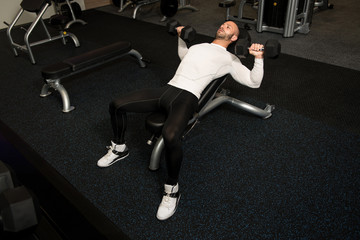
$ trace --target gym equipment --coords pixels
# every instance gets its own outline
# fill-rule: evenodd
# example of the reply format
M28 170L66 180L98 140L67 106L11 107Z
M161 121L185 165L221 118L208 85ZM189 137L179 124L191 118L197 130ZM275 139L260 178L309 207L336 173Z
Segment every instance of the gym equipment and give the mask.
M248 0L241 0L239 4L237 15L230 15L230 8L236 5L236 0L226 0L219 3L219 7L226 8L226 20L232 20L241 22L247 24L251 24L255 26L257 32L267 31L281 34L285 37L293 37L294 33L298 32L306 35L310 30L310 28L314 7L318 5L325 5L324 1L308 0L257 0L257 19L250 19L243 16L243 9Z
M196 36L196 31L193 27L187 25L181 30L180 37L186 42L188 43L193 42ZM175 20L172 20L167 23L168 34L169 33L173 35L177 35L177 31L176 28L180 26L182 26L179 22Z
M178 11L186 9L193 11L199 11L199 9L195 7L194 7L190 4L190 0L180 0L178 6L175 6L175 3L176 5L178 1L176 0L161 0L161 12L163 16L163 18L159 21L163 22L169 17L170 17L174 16L177 12Z
M186 9L193 11L199 11L199 9L195 7L194 7L190 4L190 0L188 1L184 0L180 0L179 7L178 6L178 11Z
M179 4L177 0L161 0L161 13L163 14L164 18L162 21L164 21L167 17L171 17L174 16L177 12L178 11L186 9L188 9L192 11L198 11L200 10L195 7L191 6L190 2L189 0L187 4L186 1L187 0L180 0L180 2Z
M279 55L281 51L281 46L279 42L274 39L270 39L266 41L266 42L263 49L260 50L264 52L264 56L268 58L277 58ZM246 58L249 54L249 50L248 50L251 45L251 43L246 39L239 39L236 43L234 49L234 54L241 58Z
M224 1L219 3L219 7L224 8L226 8L226 18L224 19L229 20L230 20L230 8L236 5L236 1L232 0L226 0Z
M264 0L259 0L258 12L260 13L258 17L257 32L267 31L272 32L279 33L283 34L283 37L293 37L294 33L297 32L305 34L309 33L310 29L310 23L309 21L312 15L312 12L314 0L304 0L302 11L297 11L299 8L299 0L288 0L286 11L282 20L284 23L279 26L266 25L263 20L264 16L265 7ZM276 5L274 0L272 5Z
M56 40L61 39L64 45L66 44L66 38L69 37L72 39L76 47L79 47L80 45L79 41L75 35L66 31L60 31L60 34L56 36L51 36L42 18L43 15L51 4L51 0L23 0L20 5L22 7L12 22L7 29L7 36L9 40L15 56L19 56L17 50L20 50L28 53L31 63L34 64L36 63L32 52L31 47L52 41ZM25 45L21 45L14 42L11 35L11 32L16 23L24 12L25 11L36 13L36 19L32 23L29 28L26 32L24 38ZM31 43L29 41L29 37L35 27L39 22L40 22L46 32L47 38L43 40L38 41Z
M160 7L161 13L166 17L172 17L177 13L178 9L178 1L176 0L161 0Z
M243 28L239 28L239 35L237 41L229 45L227 49L230 52L236 55L240 58L244 58L248 57L249 53L248 49L251 45L251 37L247 30ZM279 42L277 40L273 39L268 39L270 40L267 40L262 51L266 51L264 53L265 57L270 58L277 58L281 52L281 46Z
M33 226L37 225L40 214L39 207L35 198L30 193L24 186L18 186L19 184L18 180L16 179L15 174L11 168L1 161L0 162L0 222L3 227L3 231L17 232L21 231Z
M24 186L20 186L15 188L6 190L0 194L0 214L3 227L3 231L18 232L27 229L34 226L38 224L39 214L39 206L35 204L33 196L29 192Z
M199 119L217 107L224 103L228 103L238 108L246 111L264 119L268 119L272 116L272 112L276 107L273 105L267 104L264 109L259 108L229 96L230 92L226 90L219 91L220 86L226 81L229 75L226 75L213 81L212 81L202 94L199 100L199 105L198 110L188 122L188 126L183 135L183 139L188 134L199 121ZM149 169L154 171L158 169L159 167L162 152L164 148L164 141L161 135L162 128L166 119L166 113L159 111L150 114L146 119L145 125L147 130L151 132L152 136L147 142L151 146L155 141L155 144L151 156L149 167Z
M10 188L14 188L13 175L9 168L1 161L0 162L0 194L4 191Z
M237 41L230 44L227 49L230 52L236 55L240 58L246 58L247 56L246 52L251 43L251 37L247 30L244 28L239 28L239 35Z
M118 12L122 12L126 8L129 6L134 6L133 17L133 19L136 19L137 13L139 9L143 6L155 3L161 1L159 0L113 0L113 4L119 8Z
M82 11L80 5L76 2L70 2L73 0L53 0L55 4L54 3L56 11L58 14L54 16L51 17L53 18L57 18L55 17L61 18L61 17L65 18L65 25L64 29L68 29L72 24L76 23L80 23L85 26L86 22L83 20L78 18L82 15Z
M62 99L63 105L63 112L66 113L76 109L70 105L70 100L68 94L66 90L60 82L63 78L74 75L81 72L85 71L104 64L128 55L135 57L142 68L146 67L144 60L139 52L131 48L131 44L128 42L124 42L120 41L107 46L90 51L74 57L69 58L57 63L49 65L42 69L42 75L44 78L45 83L42 88L40 95L42 97L46 97L52 93L48 90L52 88L60 93Z
M314 7L315 12L317 10L321 10L332 9L334 8L334 4L328 2L328 0L315 0Z

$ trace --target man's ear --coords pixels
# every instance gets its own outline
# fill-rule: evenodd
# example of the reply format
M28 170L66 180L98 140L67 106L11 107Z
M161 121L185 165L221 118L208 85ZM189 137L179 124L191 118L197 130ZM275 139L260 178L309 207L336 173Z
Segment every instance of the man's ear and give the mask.
M234 42L239 38L235 35L234 34L231 38L231 41Z

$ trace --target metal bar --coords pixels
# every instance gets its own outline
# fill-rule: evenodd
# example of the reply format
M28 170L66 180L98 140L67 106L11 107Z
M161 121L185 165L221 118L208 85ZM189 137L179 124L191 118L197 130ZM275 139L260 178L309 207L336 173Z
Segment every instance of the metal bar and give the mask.
M296 20L296 16L298 4L298 0L289 0L287 8L287 12L284 25L284 32L283 36L286 37L292 37L294 34L295 24Z
M162 136L160 136L156 142L152 152L150 160L149 169L154 171L158 169L160 169L159 168L161 157L162 152L164 148L164 141Z
M200 117L204 116L206 114L214 109L220 105L224 103L228 103L238 108L255 115L261 117L265 119L270 117L273 114L267 108L263 109L257 107L247 103L231 97L219 94L215 99L210 102L205 108L200 111L199 116Z
M16 16L12 22L7 29L7 36L11 45L12 48L15 55L16 56L18 56L18 54L15 48L14 49L14 44L13 40L11 36L11 31L14 26L19 19L20 17L24 11L25 10L21 8Z
M35 64L35 60L31 50L31 47L29 41L29 37L31 33L37 24L40 20L42 16L50 5L49 3L46 3L42 9L38 14L35 20L31 25L27 31L24 37L24 41L26 46L27 46L28 50L29 58L30 56L30 61L34 64Z

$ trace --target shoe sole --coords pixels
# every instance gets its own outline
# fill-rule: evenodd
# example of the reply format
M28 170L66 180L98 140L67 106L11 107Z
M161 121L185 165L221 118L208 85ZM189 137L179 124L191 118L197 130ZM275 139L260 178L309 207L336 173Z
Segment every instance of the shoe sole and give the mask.
M120 158L119 158L112 162L108 165L104 166L100 166L97 164L98 167L104 168L108 167L121 160L129 156L129 152L128 154Z

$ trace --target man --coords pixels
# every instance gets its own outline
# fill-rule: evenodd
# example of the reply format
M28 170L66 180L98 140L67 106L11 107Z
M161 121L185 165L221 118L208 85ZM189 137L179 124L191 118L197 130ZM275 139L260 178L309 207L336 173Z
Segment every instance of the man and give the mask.
M235 80L244 85L254 88L260 87L263 76L263 52L259 50L264 46L260 44L252 44L248 52L255 56L254 68L251 71L241 63L237 57L226 50L229 45L237 40L239 33L239 29L233 21L228 21L220 26L212 43L206 43L198 44L188 48L185 42L180 37L178 40L178 52L181 62L174 77L169 81L167 85L161 88L140 90L130 93L115 100L110 103L109 109L114 137L112 140L108 153L97 162L98 167L107 167L128 156L129 152L125 142L124 136L127 123L126 116L126 112L151 112L160 109L167 111L168 116L163 128L162 132L165 148L165 158L168 176L164 186L165 190L164 195L157 212L157 219L162 220L169 219L175 212L180 198L178 181L181 164L183 156L181 138L189 120L193 115L197 108L199 99L202 92L211 81L215 79L230 73ZM178 27L177 30L179 35L183 27Z

